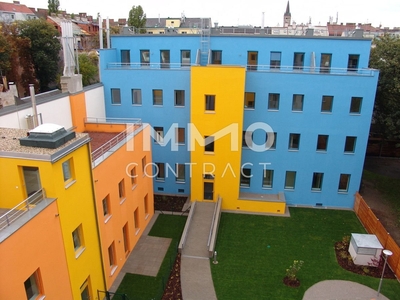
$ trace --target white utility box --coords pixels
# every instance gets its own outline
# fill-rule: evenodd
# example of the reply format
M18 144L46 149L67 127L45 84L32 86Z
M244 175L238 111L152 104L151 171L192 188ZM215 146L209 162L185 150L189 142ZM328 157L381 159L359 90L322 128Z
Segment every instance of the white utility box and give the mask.
M379 262L383 248L376 235L370 234L362 234L352 233L349 248L349 252L353 260L354 264L358 265L369 266L377 266Z

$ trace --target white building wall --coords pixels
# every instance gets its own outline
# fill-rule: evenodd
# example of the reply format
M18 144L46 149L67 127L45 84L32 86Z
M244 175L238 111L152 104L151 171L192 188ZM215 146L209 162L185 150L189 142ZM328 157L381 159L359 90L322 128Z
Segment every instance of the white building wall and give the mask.
M86 110L87 116L88 117L95 118L99 118L103 119L106 118L104 94L104 86L101 86L85 91Z

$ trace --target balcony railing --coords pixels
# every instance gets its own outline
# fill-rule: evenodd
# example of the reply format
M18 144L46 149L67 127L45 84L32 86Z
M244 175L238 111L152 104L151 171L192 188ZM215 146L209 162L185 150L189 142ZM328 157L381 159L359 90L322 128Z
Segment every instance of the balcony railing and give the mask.
M184 69L189 70L191 64L171 63L124 63L112 62L114 63L108 63L107 66L108 69L166 69L164 70L173 69Z
M14 207L4 214L0 216L0 231L8 227L13 223L31 210L38 204L46 198L45 192L44 189L40 189L30 196L25 200Z

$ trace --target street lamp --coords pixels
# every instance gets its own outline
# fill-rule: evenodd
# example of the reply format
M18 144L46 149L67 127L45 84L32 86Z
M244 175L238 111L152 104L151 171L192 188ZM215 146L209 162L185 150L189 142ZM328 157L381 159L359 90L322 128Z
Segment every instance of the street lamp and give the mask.
M393 254L391 250L386 249L384 250L383 251L384 256L385 254L385 258L382 274L380 280L379 286L378 289L377 297L379 297L381 287L384 275L386 265L388 256L391 256Z

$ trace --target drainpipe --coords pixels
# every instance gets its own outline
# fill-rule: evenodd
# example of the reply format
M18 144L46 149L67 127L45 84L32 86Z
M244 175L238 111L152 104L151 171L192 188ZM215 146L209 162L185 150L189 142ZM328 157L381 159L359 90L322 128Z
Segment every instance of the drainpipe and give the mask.
M35 129L39 124L38 123L38 117L36 103L35 92L34 88L34 84L29 84L29 88L31 97L32 106L33 116L34 125Z

